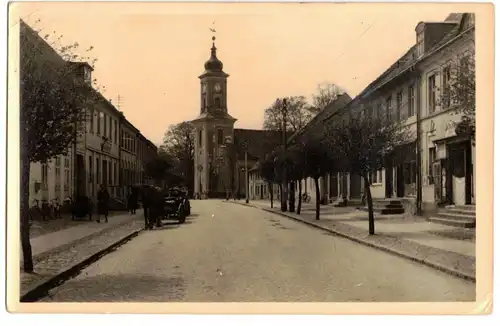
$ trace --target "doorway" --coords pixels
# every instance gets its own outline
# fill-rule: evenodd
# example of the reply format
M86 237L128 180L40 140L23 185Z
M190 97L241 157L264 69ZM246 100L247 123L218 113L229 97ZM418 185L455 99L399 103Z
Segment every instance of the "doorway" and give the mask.
M392 163L390 163L385 170L385 197L388 198L392 198L393 190L393 170Z
M76 154L76 164L75 181L76 183L75 188L76 196L85 195L86 188L85 177L84 156L80 154Z
M396 168L396 196L399 198L404 197L405 184L404 175L404 169L403 164L399 164Z
M449 155L448 162L448 167L451 174L450 180L447 184L447 189L450 193L448 200L456 204L464 204L468 205L472 204L473 191L472 180L473 176L472 153L470 141L466 140L459 143L451 144L447 145Z

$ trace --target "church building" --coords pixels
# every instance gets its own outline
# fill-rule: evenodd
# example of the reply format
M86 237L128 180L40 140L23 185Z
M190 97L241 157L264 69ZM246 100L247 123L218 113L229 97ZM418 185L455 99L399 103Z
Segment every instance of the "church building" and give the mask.
M223 198L231 194L242 197L246 196L247 191L246 187L248 183L245 177L245 170L250 168L268 153L281 144L280 131L262 130L235 129L234 124L238 120L229 114L227 99L228 83L228 74L223 71L223 64L217 57L217 49L215 45L215 36L213 40L210 58L205 62L204 71L199 77L200 81L200 115L192 121L195 128L194 179L194 194L203 198Z

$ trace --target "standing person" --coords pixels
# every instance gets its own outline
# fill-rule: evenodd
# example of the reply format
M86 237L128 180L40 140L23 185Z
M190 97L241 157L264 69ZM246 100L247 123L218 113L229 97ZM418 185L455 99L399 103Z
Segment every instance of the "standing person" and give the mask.
M137 193L135 187L131 186L130 185L130 190L127 202L128 208L130 213L132 214L136 214L137 204L138 199L137 197Z
M105 219L105 222L108 223L108 208L110 196L105 184L101 184L100 189L98 192L97 196L98 204L98 212L97 223L100 223L101 215L104 215Z
M150 227L150 219L151 219L150 215L151 189L149 185L142 187L141 196L144 213L145 223L145 229L149 229Z

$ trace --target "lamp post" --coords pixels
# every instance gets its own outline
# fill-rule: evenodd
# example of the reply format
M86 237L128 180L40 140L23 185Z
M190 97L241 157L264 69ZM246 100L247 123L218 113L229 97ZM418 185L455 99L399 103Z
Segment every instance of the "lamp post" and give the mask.
M284 98L281 103L282 125L282 134L283 150L283 154L286 158L287 144L286 134L287 110L287 100L288 99ZM287 210L287 202L288 186L287 177L286 164L286 160L284 160L283 168L282 185L281 209L281 211L286 212Z

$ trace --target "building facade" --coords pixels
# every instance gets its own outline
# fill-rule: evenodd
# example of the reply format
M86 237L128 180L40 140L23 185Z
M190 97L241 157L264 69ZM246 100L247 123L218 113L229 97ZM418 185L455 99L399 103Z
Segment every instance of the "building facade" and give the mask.
M245 173L262 157L279 143L279 138L275 131L259 130L235 129L234 125L237 120L229 114L227 101L228 83L228 75L223 70L223 64L217 57L217 50L214 37L209 60L205 62L203 74L199 76L200 82L200 112L198 117L192 121L195 128L194 172L194 195L202 198L215 197L224 197L229 195L246 196L247 191Z
M107 187L111 197L122 204L126 202L127 189L129 185L144 181L144 167L148 160L152 160L157 153L157 147L142 135L138 129L109 101L96 90L92 89L93 94L88 94L98 101L88 101L94 104L87 108L87 120L81 125L82 131L79 135L75 135L75 142L68 150L68 155L60 155L45 164L37 163L31 163L29 193L30 203L57 200L60 204L67 197L88 196L95 201L99 187L103 184ZM43 55L44 60L49 60L55 64L71 64L75 70L75 78L83 78L91 86L93 68L86 63L78 62L69 62L60 57L53 48L30 27L26 23L21 22L24 41L36 46ZM139 148L141 149L140 156L136 155Z
M450 70L456 69L464 59L474 57L474 15L467 13L450 14L443 22L421 22L416 27L416 42L412 47L354 99L348 103L344 103L339 110L334 110L315 119L304 128L304 133L318 128L318 123L323 124L330 123L334 120L342 121L343 117L354 114L361 114L391 120L397 120L407 127L411 135L406 144L397 149L393 155L387 158L385 168L371 173L369 177L371 193L374 200L387 199L397 199L403 201L405 210L410 213L416 213L417 198L420 191L421 203L424 212L434 212L439 206L449 204L463 205L475 203L475 143L471 134L459 131L465 129L462 118L456 105L450 105L450 99L444 96L451 82ZM320 178L320 195L323 203L345 200L359 205L364 192L364 181L358 176L343 172L329 174ZM258 174L258 170L254 170L251 178L252 198L260 199L263 192L260 188L263 182ZM302 181L302 187L315 201L315 188L313 179L308 178Z

